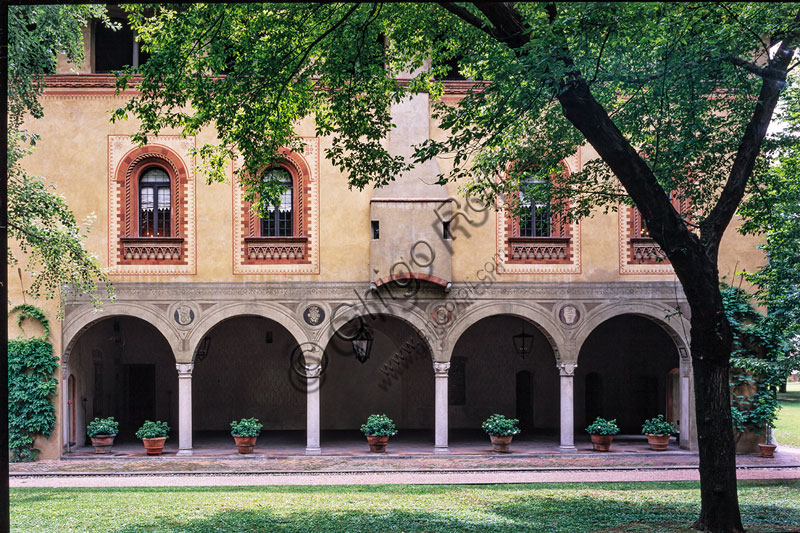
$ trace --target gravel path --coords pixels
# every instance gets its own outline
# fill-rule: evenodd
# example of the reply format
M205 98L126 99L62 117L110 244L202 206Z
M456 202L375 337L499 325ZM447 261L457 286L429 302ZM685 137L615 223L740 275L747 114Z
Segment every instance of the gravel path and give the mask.
M186 486L251 486L274 485L366 485L389 484L481 484L514 483L591 482L659 481L699 481L698 471L690 469L674 470L621 470L496 472L403 472L337 473L255 474L251 475L231 474L207 475L128 475L40 477L33 478L11 477L10 484L11 488L22 487L155 487ZM738 470L738 479L800 479L800 468L749 468Z

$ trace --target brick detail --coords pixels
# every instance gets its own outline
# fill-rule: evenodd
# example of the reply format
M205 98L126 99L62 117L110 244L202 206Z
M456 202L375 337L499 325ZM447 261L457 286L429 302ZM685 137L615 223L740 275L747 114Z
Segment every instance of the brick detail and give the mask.
M170 237L182 238L187 232L187 224L185 215L186 207L187 169L179 157L163 146L142 146L131 151L123 158L117 169L116 178L121 196L119 205L124 206L121 215L120 226L122 233L118 236L120 240L117 254L118 264L138 264L144 260L139 258L133 259L130 254L126 254L122 239L138 237L139 188L138 183L143 170L156 167L166 171L170 178L172 202L171 211L171 226L174 231ZM167 261L173 264L186 264L185 240L181 240L179 256L183 259L172 259L172 253ZM158 264L159 260L152 258L147 260Z
M497 210L497 250L498 272L506 274L565 273L581 273L580 226L577 221L571 222L560 216L554 216L551 221L551 237L520 237L520 221L500 204ZM574 162L570 161L577 157L564 162L564 173L568 175ZM569 209L569 205L554 206L554 211L566 213Z
M150 137L147 145L135 146L129 135L110 135L109 143L109 265L113 274L131 275L154 274L195 274L196 260L194 210L194 179L193 162L185 155L194 145L194 138L183 138L171 135ZM168 174L171 184L171 222L172 234L167 238L139 238L139 178L144 170L157 166Z
M260 232L260 217L252 211L250 203L244 200L241 186L235 182L233 189L233 270L234 274L319 274L319 218L318 213L319 183L319 140L315 137L303 139L307 143L302 154L282 148L281 153L285 158L281 165L292 175L294 193L293 204L294 216L293 225L295 229L293 237L261 237ZM234 162L234 171L244 165L241 157Z
M450 283L450 282L441 278L429 274L409 272L403 272L391 275L379 279L374 282L377 287L379 287L390 282L411 279L421 280L436 284L446 288Z

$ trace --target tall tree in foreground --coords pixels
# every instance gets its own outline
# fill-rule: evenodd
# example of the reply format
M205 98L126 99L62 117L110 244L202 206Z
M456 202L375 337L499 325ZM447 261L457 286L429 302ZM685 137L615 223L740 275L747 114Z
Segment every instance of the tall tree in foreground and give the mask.
M637 204L652 236L670 259L691 308L691 347L695 382L702 504L696 528L714 531L741 531L728 384L732 336L722 304L717 263L720 241L742 199L755 166L762 163L762 142L794 59L800 24L798 4L642 3L444 3L434 4L303 4L152 6L132 8L134 25L151 55L136 81L140 92L114 118L132 114L142 120L141 136L174 126L189 134L214 126L221 143L200 147L212 180L222 178L225 161L236 150L244 155L245 167L240 177L250 198L272 203L281 184L259 181L257 171L280 158L278 148L300 144L295 128L300 118L313 116L318 134L333 137L326 156L349 176L351 187L386 183L414 164L439 156L453 157L453 170L439 180L465 180L467 192L490 202L530 181L542 183L529 193L572 203L571 216L584 217L600 206L615 208L621 199ZM455 61L463 77L483 81L457 105L438 104L433 108L449 137L417 146L415 162L391 156L380 143L392 126L389 108L405 96L423 91L440 95L440 79ZM562 160L588 141L601 157L578 172L550 184ZM670 198L678 196L687 207L677 213ZM122 90L134 80L131 72L118 81ZM396 75L416 71L412 79L399 82Z

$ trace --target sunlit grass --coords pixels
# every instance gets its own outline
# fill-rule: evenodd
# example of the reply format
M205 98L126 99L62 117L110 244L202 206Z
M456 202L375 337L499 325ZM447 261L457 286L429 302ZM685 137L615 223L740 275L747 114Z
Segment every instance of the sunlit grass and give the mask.
M779 401L782 407L775 425L774 436L780 445L790 445L800 447L800 382L791 382L787 384L787 392L778 394Z
M403 486L232 487L176 488L64 489L20 488L11 490L11 518L13 531L92 531L115 532L153 531L188 532L233 531L322 532L525 531L574 532L612 529L616 531L688 531L699 510L699 492L697 483L609 483L452 486ZM800 524L800 481L788 482L742 482L740 489L740 501L748 531L800 531L792 528Z

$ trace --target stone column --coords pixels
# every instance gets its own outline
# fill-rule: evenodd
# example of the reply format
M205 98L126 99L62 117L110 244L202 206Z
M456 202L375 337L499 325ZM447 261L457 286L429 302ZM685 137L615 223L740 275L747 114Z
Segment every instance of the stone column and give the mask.
M179 421L179 447L178 456L189 456L193 454L192 447L192 380L193 364L176 364L178 375L178 395L179 405L178 409Z
M573 380L576 364L565 363L557 365L560 372L560 444L559 448L561 452L573 453L577 451L574 445L574 406L573 393L574 385Z
M690 449L691 433L690 412L690 377L688 369L681 368L680 377L680 447L686 449Z
M322 368L320 364L311 364L305 363L306 377L307 399L307 444L305 452L306 455L317 455L321 454L320 439L320 376Z
M435 375L435 444L434 453L441 454L445 454L449 453L448 440L448 374L450 366L450 362L434 362L433 364Z
M62 363L61 370L62 370L61 381L62 397L61 406L62 404L61 418L63 430L62 434L63 438L62 449L71 452L70 445L69 446L70 438L71 426L73 422L71 419L72 413L69 403L69 370L66 363Z

